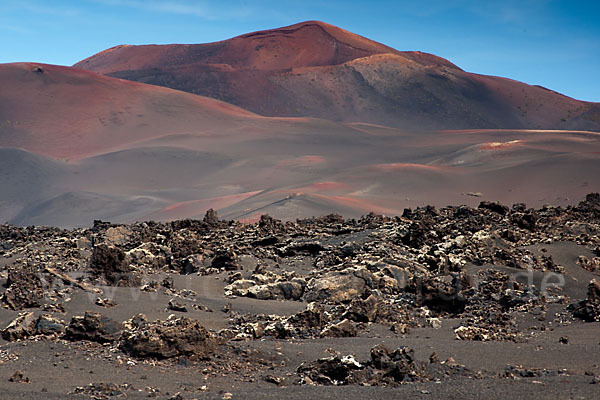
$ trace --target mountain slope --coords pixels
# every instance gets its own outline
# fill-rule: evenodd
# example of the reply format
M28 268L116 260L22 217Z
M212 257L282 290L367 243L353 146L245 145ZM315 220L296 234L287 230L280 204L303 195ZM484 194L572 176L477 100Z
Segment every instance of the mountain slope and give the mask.
M117 149L140 140L146 140L152 137L193 132L207 134L216 130L225 132L246 125L248 119L260 118L251 113L226 103L169 89L116 79L74 68L31 63L0 64L0 145L4 147L17 147L53 157L76 158Z
M418 52L402 52L322 22L309 21L287 27L251 33L216 43L185 45L117 46L79 62L74 66L115 77L162 86L219 99L266 116L308 116L346 122L366 122L412 129L466 129L470 128L541 129L577 129L600 130L600 105L576 100L546 89L502 78L467 73L448 61L430 54Z
M530 205L565 204L600 186L600 133L576 131L504 130L410 131L364 123L343 124L316 118L265 118L220 101L174 90L117 79L74 68L26 63L0 65L0 222L70 226L88 226L97 218L120 222L153 219L165 220L201 216L209 208L217 208L223 217L254 220L266 212L285 220L336 212L352 218L372 211L389 214L401 214L404 208L422 205L478 204L480 200L527 201ZM482 192L482 198L467 196L468 192ZM347 63L361 63L364 57Z

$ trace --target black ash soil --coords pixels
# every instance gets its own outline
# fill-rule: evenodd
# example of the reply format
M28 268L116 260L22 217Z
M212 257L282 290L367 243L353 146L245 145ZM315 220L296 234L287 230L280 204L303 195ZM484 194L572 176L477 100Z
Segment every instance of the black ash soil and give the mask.
M256 225L221 220L211 209L203 220L117 225L97 220L91 229L62 230L57 228L0 226L0 398L270 398L365 398L396 398L402 396L464 398L503 398L509 392L518 398L600 398L600 196L592 193L576 206L530 209L525 206L482 202L479 207L417 208L395 218L371 214L354 221L335 215L284 223L264 215Z

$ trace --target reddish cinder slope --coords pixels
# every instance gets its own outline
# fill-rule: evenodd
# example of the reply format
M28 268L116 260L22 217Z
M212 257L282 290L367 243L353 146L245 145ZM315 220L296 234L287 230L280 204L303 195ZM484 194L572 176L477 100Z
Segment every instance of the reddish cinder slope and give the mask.
M0 64L0 143L1 147L15 147L56 158L79 158L118 149L138 141L171 134L193 133L199 135L219 131L225 132L242 126L250 120L260 117L234 106L215 100L165 88L141 84L113 78L74 68L32 63Z
M113 47L77 63L76 67L92 70L106 75L121 71L151 68L167 68L184 65L203 64L221 67L225 70L234 69L280 70L300 67L337 65L351 60L376 54L394 53L403 55L425 65L444 65L448 67L458 68L446 60L432 55L419 52L400 52L392 48L326 23L318 21L308 21L286 27L250 33L219 42L204 44L189 44L132 46L126 45Z
M467 73L445 59L422 52L402 52L322 22L309 21L287 27L251 33L216 43L185 45L117 46L80 62L75 66L112 76L176 89L223 100L265 116L307 116L347 122L366 122L413 129L523 128L600 130L600 105L578 101L546 89L506 79Z

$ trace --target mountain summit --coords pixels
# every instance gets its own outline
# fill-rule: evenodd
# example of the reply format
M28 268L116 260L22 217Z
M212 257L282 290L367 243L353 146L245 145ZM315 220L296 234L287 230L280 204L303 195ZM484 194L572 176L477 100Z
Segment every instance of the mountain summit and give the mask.
M145 45L141 46L120 45L104 51L77 63L75 67L86 69L105 74L112 74L122 71L155 68L160 65L167 69L179 66L206 65L228 69L275 71L288 70L293 68L338 65L357 59L378 54L396 54L426 65L444 66L458 68L446 60L429 54L418 52L401 52L379 43L326 23L318 21L307 21L290 26L276 29L253 32L219 42L204 44Z
M479 128L532 129L600 129L600 105L576 100L547 89L503 78L468 73L447 60L428 53L397 50L334 26L319 21L309 21L281 28L250 33L216 43L130 46L116 46L77 63L76 67L124 79L162 86L219 99L265 116L301 116L325 118L335 121L373 123L408 129L456 129Z

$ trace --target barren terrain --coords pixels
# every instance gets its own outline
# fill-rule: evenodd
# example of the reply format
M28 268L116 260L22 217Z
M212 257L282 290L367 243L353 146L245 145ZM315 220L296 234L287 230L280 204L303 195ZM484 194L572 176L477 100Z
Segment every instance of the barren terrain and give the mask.
M519 203L511 207L484 201L477 207L417 208L393 219L372 213L357 220L345 220L338 215L286 223L264 215L256 225L220 220L212 210L201 220L119 225L96 221L91 228L68 230L0 225L0 302L0 388L3 398L142 398L189 399L347 397L504 398L508 390L513 398L598 398L600 377L598 332L600 316L600 196L595 192L576 206L533 209Z
M67 67L28 63L0 65L0 79L6 83L0 95L0 220L22 225L88 226L96 219L124 222L201 217L208 208L218 209L222 216L253 222L263 213L287 220L336 212L350 218L373 211L398 216L407 207L454 204L477 205L482 199L510 203L523 201L536 208L545 204L564 205L600 186L597 170L600 153L600 134L586 131L526 130L482 130L426 131L406 130L365 123L338 123L316 118L266 118L219 101L159 87L129 82Z

